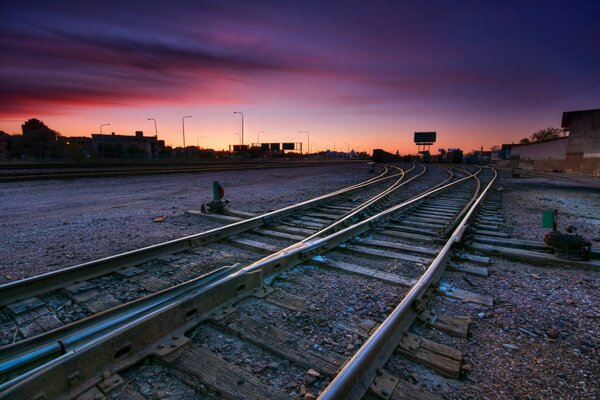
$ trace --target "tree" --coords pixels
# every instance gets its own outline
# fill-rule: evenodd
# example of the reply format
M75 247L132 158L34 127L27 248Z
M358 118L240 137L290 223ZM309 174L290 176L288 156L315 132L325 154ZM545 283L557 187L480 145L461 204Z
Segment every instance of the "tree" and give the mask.
M530 139L526 137L526 138L521 139L519 142L521 144L529 144L531 143Z
M542 129L534 133L530 137L532 142L540 142L559 138L563 136L563 132L560 128L549 127L548 128Z
M490 147L490 151L499 151L501 149L500 145L494 145Z

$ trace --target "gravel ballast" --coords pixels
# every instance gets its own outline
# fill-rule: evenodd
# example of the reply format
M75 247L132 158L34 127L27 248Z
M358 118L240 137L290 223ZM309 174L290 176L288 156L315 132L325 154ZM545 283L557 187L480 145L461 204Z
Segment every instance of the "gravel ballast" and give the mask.
M522 262L505 260L499 257L491 257L489 278L468 277L465 281L462 274L446 272L442 279L453 284L457 288L490 295L495 299L493 307L470 307L462 303L435 296L428 308L435 313L454 316L461 315L469 316L473 321L468 339L453 338L431 329L417 332L433 340L461 350L464 356L463 363L467 372L458 380L444 378L417 364L397 357L390 361L388 367L400 376L447 399L600 399L600 272L567 267L562 263L535 266ZM597 248L600 236L600 210L598 185L546 178L514 178L504 172L496 187L501 187L503 208L506 222L502 229L514 238L541 242L548 229L541 228L541 209L559 208L559 230L571 224Z
M211 201L213 180L218 180L225 190L225 198L231 200L230 208L261 213L290 205L361 182L374 176L366 164L256 170L209 173L45 181L2 184L0 191L2 208L0 226L0 283L12 281L197 233L222 225L203 217L186 213L189 209L199 209L200 205ZM152 222L158 216L167 217L162 223Z

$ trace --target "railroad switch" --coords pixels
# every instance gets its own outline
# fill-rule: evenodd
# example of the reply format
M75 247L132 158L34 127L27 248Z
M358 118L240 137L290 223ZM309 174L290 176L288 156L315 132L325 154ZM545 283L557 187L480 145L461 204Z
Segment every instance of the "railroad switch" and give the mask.
M554 231L546 234L544 241L551 250L553 254L559 258L573 260L578 260L589 261L591 252L591 242L576 233L576 229L569 230L570 226L567 230L568 234L564 234L559 231Z
M566 235L557 230L558 209L553 210L544 210L542 214L542 226L545 228L552 228L552 231L545 235L544 241L554 255L559 258L571 260L578 260L589 261L591 252L591 242L577 234L577 228L569 225L566 229Z
M222 200L224 196L224 189L218 181L213 181L213 200L209 203L201 206L201 212L205 213L224 214L224 207L227 202Z

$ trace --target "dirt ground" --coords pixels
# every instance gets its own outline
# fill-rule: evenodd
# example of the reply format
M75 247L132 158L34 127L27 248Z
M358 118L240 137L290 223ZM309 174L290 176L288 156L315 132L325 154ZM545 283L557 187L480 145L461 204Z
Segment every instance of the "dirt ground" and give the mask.
M234 208L250 211L265 211L300 201L369 178L368 166L341 167L221 173L217 175L181 175L43 182L6 185L1 188L2 210L0 256L0 283L201 231L214 226L211 221L184 213L210 199L212 179L220 180ZM443 338L439 332L433 332L429 338L462 350L469 370L459 381L444 378L414 363L396 360L395 365L416 384L447 399L600 399L600 272L551 265L537 266L491 257L490 278L469 277L467 281L457 274L444 278L456 281L456 287L492 296L494 307L470 307L435 296L430 305L435 311L449 315L468 315L474 322L468 339ZM559 230L571 224L596 247L600 246L600 185L542 178L514 178L503 172L497 186L501 187L506 222L503 230L514 238L541 241L547 229L541 228L541 209L559 208ZM160 215L168 216L163 223L153 223L151 219Z
M546 178L514 178L508 173L501 173L500 186L505 189L504 198L504 206L506 221L506 232L515 238L542 241L548 230L541 227L542 209L558 209L558 229L563 232L569 226L574 226L578 229L577 233L592 241L594 247L600 246L600 178L595 182L588 180L575 181Z
M370 166L361 165L292 168L189 174L154 175L148 176L5 183L0 188L0 283L16 280L200 232L221 225L202 217L185 213L191 209L199 209L200 205L212 199L212 181L218 180L225 189L225 198L231 200L231 208L254 212L264 212L312 198L371 178ZM153 218L166 215L164 222L154 223Z
M480 287L463 283L463 289L481 291L494 297L494 306L490 309L466 310L474 322L470 339L456 345L464 351L471 370L458 386L449 385L445 398L498 399L600 399L600 271L590 271L556 265L537 266L491 257L490 278L484 279L468 279ZM600 244L600 186L588 181L584 186L573 182L543 178L513 178L508 174L503 174L498 186L503 188L503 201L507 232L514 238L541 241L548 229L541 228L541 210L547 208L559 208L559 230L571 224L597 248ZM455 312L465 313L465 306Z

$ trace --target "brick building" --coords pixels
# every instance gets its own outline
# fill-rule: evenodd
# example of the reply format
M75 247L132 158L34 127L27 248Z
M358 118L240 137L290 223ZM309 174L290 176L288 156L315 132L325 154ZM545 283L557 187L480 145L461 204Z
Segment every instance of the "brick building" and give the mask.
M511 152L511 165L540 171L561 171L572 173L596 176L600 176L600 108L591 110L563 112L562 125L563 129L569 130L569 136L547 141L524 145L512 145Z

